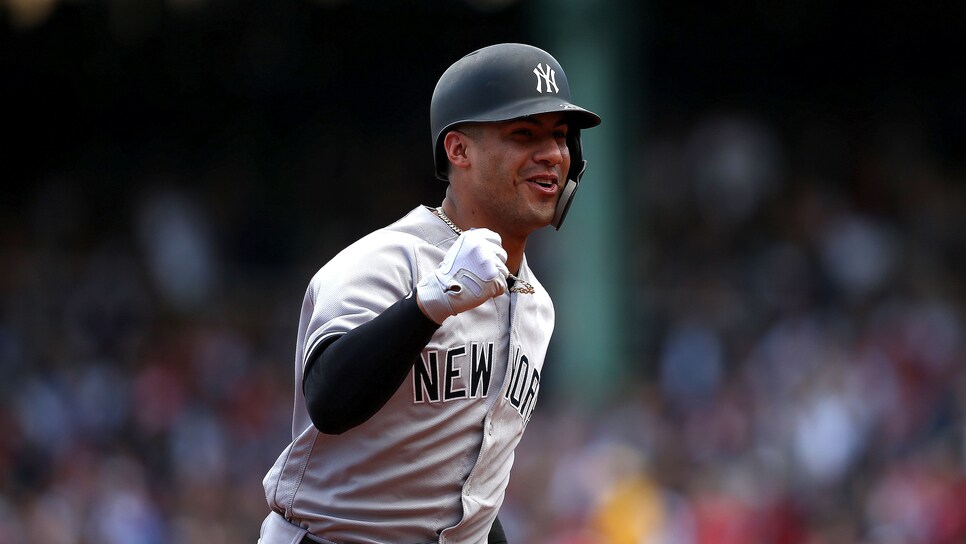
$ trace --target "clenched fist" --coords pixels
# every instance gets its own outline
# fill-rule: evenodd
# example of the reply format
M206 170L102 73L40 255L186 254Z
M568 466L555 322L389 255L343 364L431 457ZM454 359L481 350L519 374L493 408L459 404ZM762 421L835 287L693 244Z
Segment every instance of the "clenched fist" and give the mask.
M428 317L439 325L448 317L476 307L488 300L506 292L508 271L506 264L507 254L501 244L501 236L490 230L481 228L464 231L449 250L437 269L423 277L417 285L416 295L421 307Z

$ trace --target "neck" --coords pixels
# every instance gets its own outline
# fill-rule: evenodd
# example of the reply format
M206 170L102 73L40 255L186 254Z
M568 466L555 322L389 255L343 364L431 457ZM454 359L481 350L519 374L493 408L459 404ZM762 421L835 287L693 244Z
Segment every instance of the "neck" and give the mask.
M511 274L517 274L522 263L526 242L526 237L515 236L498 227L491 224L487 221L480 219L477 215L461 209L454 201L447 197L442 204L443 213L461 230L467 230L473 228L487 228L499 234L501 238L502 246L507 253L507 266Z

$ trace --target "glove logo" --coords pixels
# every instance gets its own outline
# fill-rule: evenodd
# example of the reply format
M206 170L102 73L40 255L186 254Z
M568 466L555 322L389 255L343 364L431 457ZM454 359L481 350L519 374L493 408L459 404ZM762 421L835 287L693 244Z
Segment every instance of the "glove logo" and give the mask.
M555 78L555 70L548 64L545 69L542 63L538 63L536 67L533 71L537 78L536 90L541 93L544 93L543 84L545 84L547 93L551 92L555 93L559 93L559 88L556 83Z

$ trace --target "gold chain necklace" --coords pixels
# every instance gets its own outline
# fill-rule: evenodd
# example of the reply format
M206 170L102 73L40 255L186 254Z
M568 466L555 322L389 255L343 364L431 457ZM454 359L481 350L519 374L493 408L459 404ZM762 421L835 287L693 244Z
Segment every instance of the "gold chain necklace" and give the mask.
M508 289L509 291L524 294L534 294L536 289L528 282L517 277L512 274L508 274L508 278L513 280L514 285ZM458 235L462 234L463 230L456 226L448 216L444 212L442 207L436 207L433 211L442 221Z

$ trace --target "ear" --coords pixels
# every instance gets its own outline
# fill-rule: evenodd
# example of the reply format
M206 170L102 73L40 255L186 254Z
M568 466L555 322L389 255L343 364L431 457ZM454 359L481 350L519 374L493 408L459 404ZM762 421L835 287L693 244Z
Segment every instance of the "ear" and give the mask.
M457 130L451 130L444 136L443 147L449 161L453 167L460 168L465 168L469 166L470 162L468 148L472 143L468 135Z

